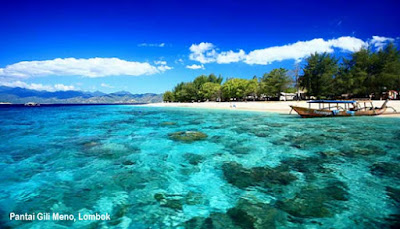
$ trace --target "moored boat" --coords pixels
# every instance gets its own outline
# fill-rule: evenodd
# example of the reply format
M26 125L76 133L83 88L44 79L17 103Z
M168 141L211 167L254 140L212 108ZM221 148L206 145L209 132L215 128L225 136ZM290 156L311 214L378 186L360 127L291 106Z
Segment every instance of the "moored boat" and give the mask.
M366 100L359 101L353 100L311 100L313 101L308 101L309 107L289 106L294 110L303 118L320 117L335 117L358 116L373 116L383 114L387 108L387 99L381 107L374 107L371 100ZM311 105L314 104L318 104L318 108L312 108ZM367 106L368 103L371 106Z

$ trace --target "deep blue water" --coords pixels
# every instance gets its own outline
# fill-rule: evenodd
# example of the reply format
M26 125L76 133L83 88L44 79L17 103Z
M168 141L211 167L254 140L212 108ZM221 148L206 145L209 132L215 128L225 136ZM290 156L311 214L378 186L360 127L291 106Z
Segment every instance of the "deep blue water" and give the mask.
M363 117L326 119L303 119L293 116L254 112L126 106L61 106L57 107L17 107L0 109L0 227L37 228L73 227L78 228L386 228L399 226L400 216L400 119L392 118ZM111 214L111 221L40 221L26 222L10 221L7 216L11 212L22 213L55 212L71 214L100 212ZM174 138L171 133L192 134L199 130L201 139L195 141Z

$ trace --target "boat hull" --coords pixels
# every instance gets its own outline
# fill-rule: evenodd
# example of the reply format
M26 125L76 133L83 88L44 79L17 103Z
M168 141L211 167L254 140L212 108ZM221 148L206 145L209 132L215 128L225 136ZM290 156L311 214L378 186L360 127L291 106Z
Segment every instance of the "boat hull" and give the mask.
M317 109L307 108L294 106L290 106L291 108L297 112L300 116L304 118L323 117L340 117L361 116L372 116L379 115L385 112L386 108L369 110L358 111L340 110Z

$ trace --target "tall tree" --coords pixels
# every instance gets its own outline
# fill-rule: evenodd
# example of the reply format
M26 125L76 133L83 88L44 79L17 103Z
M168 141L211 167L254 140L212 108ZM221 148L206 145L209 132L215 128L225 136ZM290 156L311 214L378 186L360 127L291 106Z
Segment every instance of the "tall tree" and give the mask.
M323 54L315 53L306 59L306 65L303 69L303 74L300 78L300 85L307 90L307 94L315 96L318 98L331 96L333 94L333 81L338 69L337 59L331 55L324 53Z
M208 76L204 75L203 75L196 77L193 81L193 85L195 89L194 95L195 99L196 100L200 100L201 102L204 98L200 92L203 84L204 84L210 81L209 80Z
M208 82L217 83L217 84L221 84L223 80L223 77L221 75L217 77L217 76L214 75L216 74L210 74L208 77Z
M245 95L246 88L247 84L247 80L243 79L235 78L230 78L232 79L228 79L222 86L222 90L223 96L225 99L226 100L235 99L242 100Z
M186 83L182 82L175 87L173 92L174 96L175 99L180 102L187 102L196 101L197 99L197 90L195 86L192 82Z
M344 58L342 63L338 70L338 74L335 80L335 87L337 90L337 95L342 94L350 94L351 96L362 97L367 97L372 91L373 80L374 76L371 70L373 69L372 65L373 63L372 58L372 54L370 50L364 48L352 54L350 59L346 59Z
M163 95L163 101L168 102L173 102L174 100L174 96L172 92L170 91L166 91Z
M375 86L376 86L375 91L376 94L392 89L400 89L399 80L400 82L400 51L395 47L393 43L390 43L384 48L380 50L376 53L377 59L375 68L378 69Z
M245 91L245 95L248 96L252 96L254 101L257 96L259 91L259 83L257 77L253 77L253 79L249 80L248 81L246 85Z
M369 49L362 49L352 54L350 59L344 59L335 80L335 85L338 91L342 93L349 93L354 97L367 97L374 93L378 98L385 90L396 89L400 89L400 52L393 44L389 44L383 49L373 52Z
M288 70L283 68L277 68L279 69L274 69L268 73L265 73L261 79L260 85L261 89L261 92L266 95L274 97L279 97L280 93L287 89L290 85L292 81L288 75Z
M221 98L221 85L217 83L211 82L207 82L202 85L201 93L204 98L213 101L215 101Z

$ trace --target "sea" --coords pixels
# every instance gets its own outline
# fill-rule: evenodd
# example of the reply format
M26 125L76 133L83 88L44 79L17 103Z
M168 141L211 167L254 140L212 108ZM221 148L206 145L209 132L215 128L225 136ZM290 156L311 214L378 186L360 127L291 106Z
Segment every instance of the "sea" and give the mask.
M0 107L0 228L233 228L397 228L400 224L400 118L360 117L302 119L295 115L286 115L264 112L183 108L162 108L130 105L72 106L58 106L34 107ZM41 214L73 215L66 220L38 219ZM10 213L36 215L35 220L20 220L10 219ZM109 215L111 219L91 220L78 218L97 214Z

